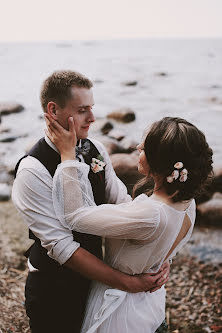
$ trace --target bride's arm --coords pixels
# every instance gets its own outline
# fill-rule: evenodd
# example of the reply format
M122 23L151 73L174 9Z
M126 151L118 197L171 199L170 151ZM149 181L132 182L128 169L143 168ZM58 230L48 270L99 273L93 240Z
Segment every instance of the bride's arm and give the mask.
M67 160L59 165L53 179L53 202L56 214L62 224L72 230L84 233L88 233L107 237L123 239L134 239L146 241L152 237L158 225L159 219L159 212L158 208L153 206L145 196L144 200L125 203L117 205L109 204L96 206L94 200L91 185L88 179L89 166L84 163Z
M110 204L97 206L95 204L91 186L88 178L89 166L84 163L81 163L75 160L75 152L73 146L76 142L76 137L73 119L69 117L69 131L63 130L57 122L51 121L49 128L50 139L55 143L61 154L61 160L65 161L59 165L53 179L53 192L52 190L54 208L57 216L63 225L73 230L84 233L88 233L112 238L146 240L153 236L158 225L159 219L159 213L158 209L149 204L147 200L138 202L132 202L115 205Z

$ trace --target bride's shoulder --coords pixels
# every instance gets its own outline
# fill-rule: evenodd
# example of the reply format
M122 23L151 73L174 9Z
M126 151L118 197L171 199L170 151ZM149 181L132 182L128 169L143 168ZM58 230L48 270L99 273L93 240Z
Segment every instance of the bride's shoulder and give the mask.
M139 195L133 200L133 203L138 206L145 207L150 210L153 209L151 210L159 211L161 205L157 204L159 203L153 200L145 194L144 193Z
M144 193L139 195L132 201L136 202L145 201L149 199L149 197L145 194Z
M132 201L137 202L144 202L144 201L148 204L156 206L156 201L153 200L148 196L144 193L143 193L139 195Z

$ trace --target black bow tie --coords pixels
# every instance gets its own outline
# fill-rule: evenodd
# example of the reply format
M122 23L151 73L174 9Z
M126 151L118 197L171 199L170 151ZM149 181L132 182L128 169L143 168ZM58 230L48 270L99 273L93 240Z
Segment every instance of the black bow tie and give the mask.
M84 156L88 154L90 150L90 143L88 141L84 142L81 146L82 147L76 146L76 157L80 155L81 153Z

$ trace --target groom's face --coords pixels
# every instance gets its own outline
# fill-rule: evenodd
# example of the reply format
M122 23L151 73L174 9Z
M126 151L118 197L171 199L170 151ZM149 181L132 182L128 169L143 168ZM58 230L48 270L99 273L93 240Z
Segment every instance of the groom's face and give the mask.
M88 131L92 122L96 121L95 120L92 110L93 104L94 106L94 101L92 89L75 87L75 86L71 88L71 99L68 100L65 107L61 108L57 106L55 115L56 115L57 120L64 128L68 129L68 118L71 116L74 120L77 139L85 139L88 135Z

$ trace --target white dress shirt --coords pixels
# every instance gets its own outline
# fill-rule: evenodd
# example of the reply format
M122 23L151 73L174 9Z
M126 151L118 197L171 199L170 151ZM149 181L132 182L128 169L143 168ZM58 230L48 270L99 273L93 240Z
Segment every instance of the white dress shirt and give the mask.
M39 238L43 247L47 249L48 256L59 262L62 266L81 245L74 241L72 231L62 225L56 215L53 204L52 191L53 180L47 169L38 160L30 155L22 160L19 166L12 190L12 199L15 205L29 229L33 232L35 236ZM105 190L107 203L120 203L127 202L132 200L128 194L125 186L117 177L114 171L108 154L104 146L96 140L90 139L104 158L106 164L105 171ZM45 136L46 143L57 152L58 151L53 143ZM84 161L81 155L79 160ZM33 272L34 267L29 266Z

